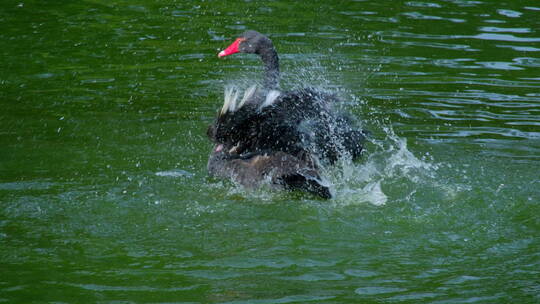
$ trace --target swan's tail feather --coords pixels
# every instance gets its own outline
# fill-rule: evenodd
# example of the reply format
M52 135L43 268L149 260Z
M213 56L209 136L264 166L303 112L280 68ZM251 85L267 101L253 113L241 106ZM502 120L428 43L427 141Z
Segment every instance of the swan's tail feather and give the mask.
M245 103L253 97L257 91L257 86L253 85L246 90L240 102L238 102L238 97L239 99L240 92L237 88L233 86L229 86L225 87L224 96L224 103L220 112L220 116L228 112L234 112L238 110L245 105Z
M268 106L272 105L277 99L281 93L279 91L275 90L270 90L272 91L269 91L266 97L264 102L260 105L259 110L259 111Z
M244 92L244 95L242 99L239 104L238 103L237 109L240 109L246 102L247 101L253 97L257 89L257 87L258 86L254 85L250 87Z
M225 88L224 95L224 102L223 106L221 110L221 115L222 115L229 111L234 112L236 108L236 102L238 98L239 94L239 91L234 87L230 86Z

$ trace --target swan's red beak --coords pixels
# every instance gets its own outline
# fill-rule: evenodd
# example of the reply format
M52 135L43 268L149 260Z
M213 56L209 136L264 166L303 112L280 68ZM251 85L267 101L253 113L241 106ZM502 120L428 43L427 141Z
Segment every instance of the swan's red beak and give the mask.
M239 47L240 43L244 41L246 39L244 38L238 38L230 45L224 50L219 53L218 56L218 57L222 57L234 54L240 52Z

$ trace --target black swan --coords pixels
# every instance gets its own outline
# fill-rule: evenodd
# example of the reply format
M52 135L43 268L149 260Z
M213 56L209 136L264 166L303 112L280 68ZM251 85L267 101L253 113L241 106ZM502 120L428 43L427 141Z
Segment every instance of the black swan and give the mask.
M332 104L338 101L336 96L308 88L287 92L279 92L279 58L270 39L255 31L247 31L217 56L222 57L240 52L258 54L265 66L263 88L252 87L246 90L243 97L239 100L239 91L234 88L227 88L225 92L225 102L215 122L208 128L208 136L215 144L208 166L210 174L223 177L228 177L247 187L255 187L265 179L283 188L304 190L328 199L331 195L328 188L322 184L318 171L321 164L331 164L344 155L348 155L354 160L360 156L364 139L364 132L354 126L348 117L335 111Z

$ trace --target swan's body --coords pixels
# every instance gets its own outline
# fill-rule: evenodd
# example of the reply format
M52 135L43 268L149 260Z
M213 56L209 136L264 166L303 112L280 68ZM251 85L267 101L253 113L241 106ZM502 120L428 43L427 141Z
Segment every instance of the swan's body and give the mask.
M217 145L209 159L208 165L208 169L211 174L218 177L228 178L238 183L247 188L256 188L265 183L272 187L293 190L299 190L309 192L324 198L331 198L330 190L322 181L320 177L316 166L312 164L287 153L281 152L240 154L231 153L221 150L221 146Z
M335 96L309 88L288 92L279 92L279 59L270 39L254 31L247 31L224 51L220 52L220 57L240 52L254 53L260 56L265 66L265 76L263 88L259 89L248 88L241 99L238 91L230 88L226 90L224 105L215 122L209 129L208 136L216 145L209 161L208 170L213 175L230 178L247 187L256 186L263 180L269 180L274 184L287 188L298 189L314 193L326 198L331 197L328 188L321 183L318 168L319 164L334 163L340 156L349 155L353 160L360 156L364 136L361 130L354 128L347 117L334 111Z
M358 158L362 150L361 142L364 138L362 131L353 128L349 119L345 116L336 114L331 103L335 101L337 97L308 88L288 93L282 93L276 97L267 105L263 105L267 99L253 97L239 107L232 107L236 110L222 111L212 128L211 135L215 142L224 144L235 148L235 153L276 151L280 151L296 155L304 154L316 159L324 164L335 162L339 157L347 154L354 159Z

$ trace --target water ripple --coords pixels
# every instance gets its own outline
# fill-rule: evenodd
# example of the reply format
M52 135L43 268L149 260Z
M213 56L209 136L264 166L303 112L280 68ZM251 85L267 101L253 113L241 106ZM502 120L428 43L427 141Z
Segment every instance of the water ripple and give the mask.
M308 259L298 258L292 258L284 257L276 259L238 257L229 257L224 259L215 260L205 263L206 266L212 267L216 266L238 268L255 268L259 267L278 268L287 268L293 266L312 268L310 267L327 267L335 265L337 262L325 260Z
M365 287L357 288L355 291L356 294L361 295L380 295L396 293L400 292L407 291L407 289L394 287L372 286L374 287Z
M302 303L314 301L321 301L330 300L336 297L332 296L326 296L304 295L291 295L293 296L282 297L284 298L261 299L255 299L234 301L222 302L218 302L221 304L252 304L250 303L259 304L270 304L293 303Z
M312 282L321 281L329 281L344 280L346 277L343 275L330 271L322 272L324 271L320 271L318 272L306 273L298 276L286 277L283 278L287 280L302 281Z
M527 46L523 46L505 45L496 45L497 47L504 48L510 48L516 51L523 52L539 52L540 50L540 48L538 48Z
M50 284L59 285L66 285L76 287L83 289L94 291L112 291L135 292L149 292L147 291L156 292L169 292L188 291L199 288L201 285L193 285L186 287L153 287L145 285L133 286L102 285L98 284L85 284L62 282L49 282Z
M463 23L467 21L465 19L453 18L448 18L437 16L429 15L425 15L421 13L417 12L408 12L402 14L412 19L421 20L439 20L450 21L456 23Z
M423 7L436 8L440 8L443 6L437 3L425 2L412 1L408 1L410 2L406 2L405 4L412 7Z
M483 33L472 36L467 36L455 37L458 38L466 38L468 37L476 39L487 40L501 41L518 42L540 42L540 38L530 37L532 38L522 37L517 37L513 35L507 34L506 34Z
M497 12L501 15L512 18L519 18L522 14L522 13L517 11L506 9L498 9Z
M492 27L488 27L484 26L479 28L479 31L488 32L493 32L498 33L502 32L517 33L530 33L532 29L528 28L510 28Z
M488 40L497 41L520 42L539 42L540 38L534 37L518 37L514 35L508 34L502 34L489 32L472 35L463 35L455 34L449 35L439 34L424 34L399 31L389 31L385 32L379 32L378 34L383 37L387 36L391 37L408 38L420 39L429 40L442 40L463 39L467 39L471 38L473 39Z

